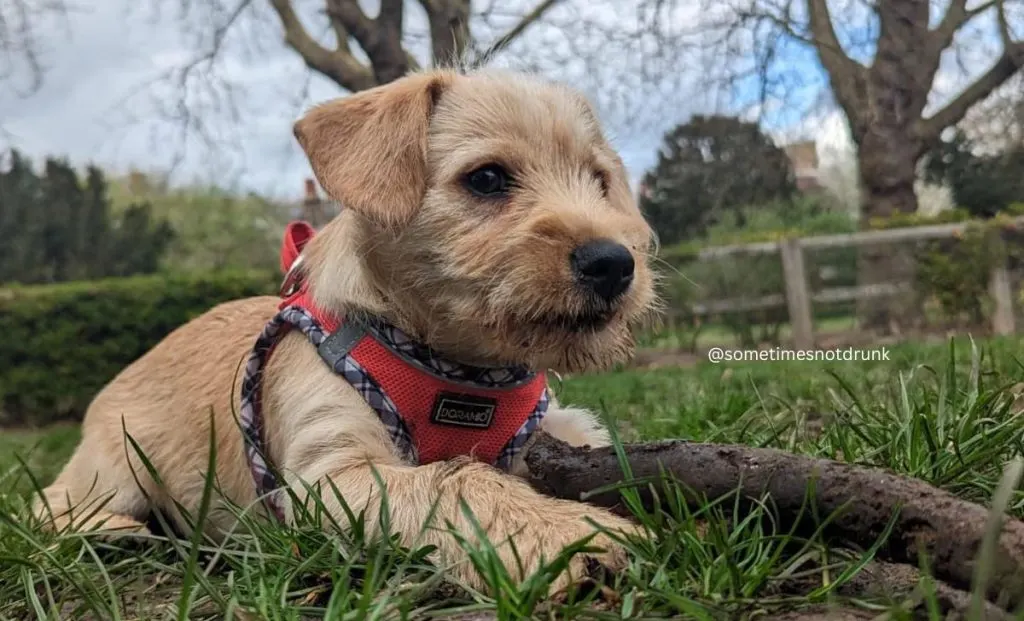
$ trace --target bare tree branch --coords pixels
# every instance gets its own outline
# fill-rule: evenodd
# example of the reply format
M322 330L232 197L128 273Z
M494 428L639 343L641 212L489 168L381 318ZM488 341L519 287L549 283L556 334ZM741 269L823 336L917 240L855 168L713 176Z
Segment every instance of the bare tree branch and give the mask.
M987 155L1004 154L1024 147L1024 72L1019 72L1016 76L1010 80L982 102L972 108L956 126L963 130L974 148Z
M330 14L330 8L323 10L324 15L326 15L335 36L336 44L336 49L341 52L347 53L351 53L351 49L349 43L350 34L340 19L333 18Z
M1003 54L991 68L976 80L943 108L918 124L917 135L926 140L937 138L942 131L960 121L972 106L982 101L997 88L1021 70L1024 51L1024 42L1018 42L1007 47Z
M375 23L363 11L356 0L327 0L327 14L334 21L341 24L345 29L359 44L364 50L368 50L376 46L375 31ZM384 9L382 5L382 15Z
M43 23L54 17L66 18L67 8L63 0L4 0L0 5L0 82L18 97L27 97L36 92L42 85L45 68L41 57L42 47L39 35L47 29ZM27 81L27 86L19 87L17 83L20 72Z
M1017 65L1019 69L1024 63L1024 39L1016 40L1010 25L1010 20L1007 14L1007 2L1004 0L998 3L997 10L997 22L1000 36L1005 52Z
M286 43L300 55L309 67L329 77L343 87L353 92L373 87L377 83L372 71L356 59L352 54L341 47L333 52L324 47L311 37L296 14L290 0L271 0L271 4L278 16L284 30Z
M552 8L561 0L543 0L532 10L522 17L522 19L512 27L504 34L499 37L483 52L479 56L477 63L482 64L496 54L502 51L533 24L538 21Z
M989 0L968 11L967 6L968 0L952 0L951 4L939 25L934 29L934 46L939 53L951 45L957 32L971 20L979 15L1000 4L1002 0Z
M387 83L404 75L419 65L414 58L404 49L402 40L404 7L402 0L383 0L377 18L371 19L363 11L356 0L327 0L328 7L327 12L333 22L338 23L353 36L370 59L370 66L377 84Z
M408 61L410 56L403 47L403 12L404 4L403 0L381 0L380 10L374 24L376 32L373 45L369 47L363 46L370 56L375 75L379 83L386 83L399 78L409 72L410 68ZM355 4L357 0L347 0Z
M808 0L808 12L811 32L819 58L829 75L831 83L837 99L851 120L858 122L865 108L865 67L850 58L843 50L832 23L832 17L826 0Z

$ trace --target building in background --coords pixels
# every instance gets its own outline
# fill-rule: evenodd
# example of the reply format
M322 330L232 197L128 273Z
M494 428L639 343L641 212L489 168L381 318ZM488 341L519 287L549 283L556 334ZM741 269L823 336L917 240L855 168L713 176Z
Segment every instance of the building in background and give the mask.
M797 188L802 192L816 192L824 189L821 179L816 141L801 141L785 146L784 150L790 161L794 173Z

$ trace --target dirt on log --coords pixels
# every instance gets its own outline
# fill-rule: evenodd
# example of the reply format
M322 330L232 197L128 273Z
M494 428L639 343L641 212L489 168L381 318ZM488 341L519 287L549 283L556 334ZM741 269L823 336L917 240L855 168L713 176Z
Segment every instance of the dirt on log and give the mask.
M986 532L989 510L918 480L883 471L769 449L678 441L666 441L623 446L633 477L640 481L661 480L662 473L671 476L693 505L740 493L746 500L757 501L769 495L770 505L785 525L799 521L797 532L808 534L817 529L820 520L833 516L823 535L834 541L866 548L876 543L896 515L893 530L876 557L883 560L917 566L923 551L935 577L957 589L971 591L977 553ZM547 494L623 510L619 491L590 492L625 481L622 469L613 448L576 448L541 433L525 455L533 487ZM1012 610L1024 604L1024 522L1007 517L997 543L986 594L989 601ZM649 484L635 487L650 509L655 497Z

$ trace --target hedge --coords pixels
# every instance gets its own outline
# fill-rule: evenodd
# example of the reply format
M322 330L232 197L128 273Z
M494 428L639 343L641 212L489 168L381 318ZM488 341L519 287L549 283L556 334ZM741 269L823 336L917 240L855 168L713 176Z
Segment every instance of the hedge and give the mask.
M0 425L39 425L60 420L80 420L93 396L115 375L177 327L222 302L245 297L273 293L278 276L268 272L237 272L196 275L159 275L37 286L20 286L0 290Z
M696 260L702 250L718 246L751 244L767 242L776 242L795 237L807 237L825 234L826 232L798 227L774 230L737 231L735 235L722 238L713 243L699 239L682 242L661 249L659 256L677 267ZM872 218L867 224L868 230L883 230L943 224L961 223L975 220L983 224L986 220L977 219L967 210L956 208L929 215L918 213L898 213L886 218ZM1017 217L1024 216L1024 203L1012 203L990 220L997 225ZM854 223L849 233L858 229Z

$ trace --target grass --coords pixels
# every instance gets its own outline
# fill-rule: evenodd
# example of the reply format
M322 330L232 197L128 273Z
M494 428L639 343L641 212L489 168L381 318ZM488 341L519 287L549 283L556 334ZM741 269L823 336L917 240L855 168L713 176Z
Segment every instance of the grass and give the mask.
M201 539L153 538L122 547L78 535L42 533L28 514L25 497L32 486L24 465L44 484L57 472L78 439L73 425L32 431L0 431L0 618L193 619L373 619L446 617L456 613L492 612L502 619L565 617L737 619L819 604L844 602L890 619L909 618L897 600L848 601L839 591L872 556L873 550L830 549L818 536L798 538L775 520L768 504L739 518L729 518L729 497L693 510L668 490L669 509L657 515L634 509L652 537L624 541L631 558L629 568L613 576L608 587L547 597L547 584L573 549L523 583L513 582L489 545L471 547L471 558L495 588L490 596L457 585L426 559L429 549L403 549L395 536L371 540L360 522L349 533L321 528L327 518L316 506L292 528L239 516L244 527L221 544ZM908 345L891 348L889 362L702 364L690 369L625 370L601 375L566 378L558 393L561 401L600 409L625 440L677 437L767 446L887 468L934 483L968 499L987 504L995 497L1006 462L1024 454L1024 416L1020 414L1021 339L988 340L975 349L967 338L945 345ZM928 581L923 579L923 619L940 619ZM1024 492L1011 488L1006 501L1014 515L1024 518ZM789 587L795 580L815 586L798 597Z
M714 346L738 346L741 342L735 330L720 322L706 321L697 332L692 326L656 330L642 335L639 340L642 346L657 349L695 348L699 350ZM835 317L831 316L814 318L815 333L820 337L826 337L856 329L856 318L853 314ZM792 338L791 325L787 322L782 322L779 327L779 339L784 343Z
M6 485L0 488L1 493L26 495L33 490L31 479L26 474L30 472L41 481L48 482L54 479L65 461L72 453L80 438L80 430L77 424L64 423L37 429L0 430L0 474L7 473Z

